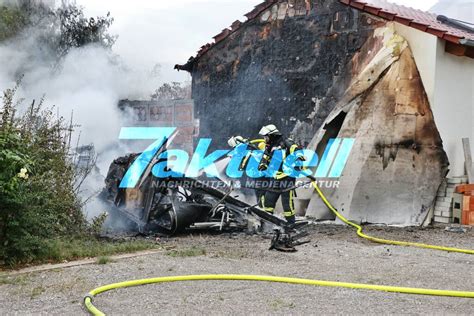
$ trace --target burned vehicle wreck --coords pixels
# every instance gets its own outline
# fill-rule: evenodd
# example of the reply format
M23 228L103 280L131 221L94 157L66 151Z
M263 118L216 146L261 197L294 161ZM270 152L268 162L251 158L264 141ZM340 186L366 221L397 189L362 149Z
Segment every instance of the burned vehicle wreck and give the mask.
M110 166L105 182L105 188L99 196L110 205L109 216L122 216L133 223L133 231L146 235L165 235L170 236L182 233L196 231L223 232L237 232L269 234L273 234L270 248L282 251L295 251L296 246L310 241L300 240L308 235L303 229L309 223L304 220L291 225L284 220L260 209L255 205L251 205L241 200L232 187L222 182L217 188L209 185L206 181L202 181L198 179L184 178L179 179L171 178L162 179L154 177L151 170L157 160L152 160L142 176L136 188L121 188L120 184L125 174L140 154L133 154L113 160ZM158 157L163 149L154 156Z

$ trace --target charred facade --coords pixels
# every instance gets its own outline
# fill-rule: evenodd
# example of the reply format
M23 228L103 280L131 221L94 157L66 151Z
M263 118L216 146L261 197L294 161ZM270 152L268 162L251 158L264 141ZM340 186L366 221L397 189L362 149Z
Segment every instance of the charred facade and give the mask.
M307 122L312 126L300 140L304 145L311 140L310 132L315 132L332 109L338 96L344 89L344 83L351 79L350 69L348 65L354 55L372 34L378 22L368 14L358 12L336 1L319 0L315 1L290 0L288 1L267 1L248 14L249 20L242 25L233 23L233 31L227 30L215 37L216 43L212 47L204 46L200 56L192 60L193 91L192 95L195 102L195 115L200 121L200 137L213 137L214 145L224 145L228 136L237 134L244 135L257 132L262 125L271 123L275 124L286 134L291 133L295 127ZM313 114L316 105L321 107ZM324 99L324 106L319 103Z
M355 143L339 181L340 187L326 192L337 208L353 221L402 225L419 225L431 218L437 190L448 169L448 161L427 96L408 42L396 33L393 23L367 12L363 12L335 0L271 0L263 3L247 14L248 21L244 23L236 22L215 37L215 43L203 46L197 56L179 69L191 69L196 118L200 120L200 137L212 137L215 147L225 146L226 140L232 135L254 136L263 124L275 124L287 135L294 137L300 144L316 151L320 157L328 148L330 139L338 137L354 139ZM297 193L306 210L298 213L318 219L334 219L311 189Z

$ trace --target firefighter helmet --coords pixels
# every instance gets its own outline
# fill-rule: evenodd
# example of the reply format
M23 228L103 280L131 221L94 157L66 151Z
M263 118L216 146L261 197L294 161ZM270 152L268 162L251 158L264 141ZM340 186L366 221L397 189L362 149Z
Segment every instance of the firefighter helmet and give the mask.
M276 135L281 135L281 134L275 125L271 124L272 125L263 126L259 133L261 136Z

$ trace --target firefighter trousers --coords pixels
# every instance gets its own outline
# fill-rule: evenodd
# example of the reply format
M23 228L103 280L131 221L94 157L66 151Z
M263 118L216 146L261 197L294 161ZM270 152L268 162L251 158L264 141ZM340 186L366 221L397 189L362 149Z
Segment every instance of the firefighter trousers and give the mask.
M283 190L283 192L267 191L261 196L260 201L260 207L266 211L273 214L275 208L278 200L281 196L281 201L284 213L285 219L290 223L295 223L295 211L294 204L295 190L293 189L291 190ZM294 186L295 180L275 180L278 181L285 181L286 187ZM285 187L283 186L273 186L276 187Z

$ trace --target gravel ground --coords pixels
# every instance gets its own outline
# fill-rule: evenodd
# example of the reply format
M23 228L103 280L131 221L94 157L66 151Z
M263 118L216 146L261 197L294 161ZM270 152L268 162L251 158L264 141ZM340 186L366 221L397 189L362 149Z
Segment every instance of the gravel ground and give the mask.
M82 305L82 298L85 293L98 286L126 280L173 275L226 273L239 274L255 274L413 287L474 291L474 257L470 255L411 248L374 244L356 237L352 228L332 225L315 225L310 228L310 243L298 247L298 253L282 253L268 250L269 240L258 236L234 235L190 235L161 241L165 248L162 253L121 260L103 265L95 264L36 273L7 278L0 287L0 315L29 314L76 315L87 314ZM474 305L471 299L407 295L372 291L267 283L223 281L199 281L146 286L116 290L99 295L94 302L99 309L111 315L144 314L170 314L189 315L210 314L225 315L334 314L474 314ZM370 227L365 231L380 237L423 242L474 249L474 229L464 233L445 232L443 227L424 229L411 228L407 229ZM191 247L198 250L193 253L186 250Z

